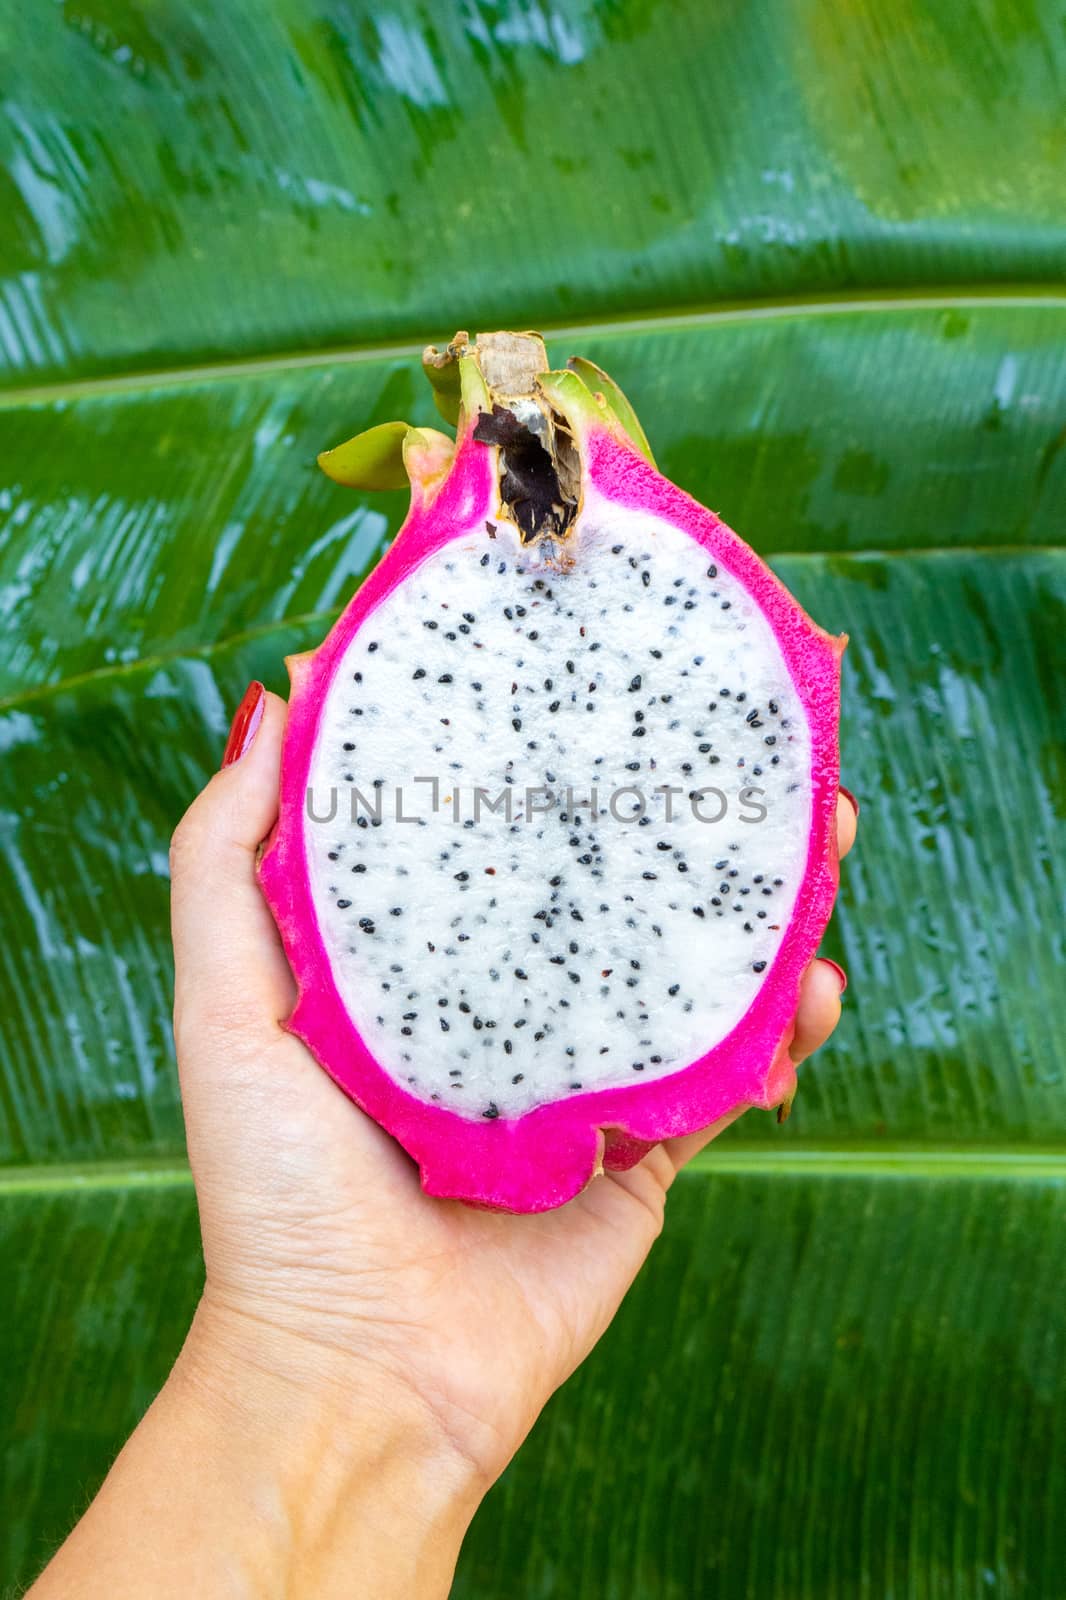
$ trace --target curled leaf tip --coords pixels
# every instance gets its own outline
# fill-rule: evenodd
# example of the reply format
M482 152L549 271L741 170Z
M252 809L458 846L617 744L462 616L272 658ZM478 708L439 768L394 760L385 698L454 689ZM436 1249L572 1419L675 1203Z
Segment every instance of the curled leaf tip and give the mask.
M461 391L459 357L469 344L469 333L460 329L442 351L432 344L425 347L422 357L423 370L434 391L434 403L441 416L454 426L458 421L461 402Z

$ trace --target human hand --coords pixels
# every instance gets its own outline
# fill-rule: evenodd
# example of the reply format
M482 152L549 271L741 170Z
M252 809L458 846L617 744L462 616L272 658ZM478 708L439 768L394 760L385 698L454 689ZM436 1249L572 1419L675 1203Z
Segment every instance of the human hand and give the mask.
M200 1206L207 1274L201 1323L246 1362L328 1379L333 1396L388 1394L412 1409L483 1488L499 1474L553 1391L583 1359L609 1323L662 1226L667 1193L679 1169L725 1125L661 1144L628 1172L606 1172L561 1210L531 1217L489 1213L423 1195L415 1166L397 1144L349 1101L282 1024L294 1005L294 986L271 915L255 881L255 850L275 822L285 704L269 694L261 701L261 720L244 755L213 778L176 830L173 852L176 1036L191 1163ZM815 960L803 981L792 1055L798 1064L827 1039L839 1017L842 974L831 963ZM840 856L854 843L854 805L841 798L837 816Z
M155 1600L233 1595L323 1600L360 1593L434 1600L447 1594L463 1534L483 1493L517 1448L545 1402L602 1334L661 1228L667 1192L678 1171L724 1124L657 1146L628 1172L606 1172L560 1210L533 1216L494 1215L423 1195L415 1167L398 1145L346 1098L282 1024L294 1004L294 984L254 872L257 847L275 822L285 703L261 692L244 703L239 759L213 778L176 831L172 855L177 1047L191 1164L199 1202L206 1266L206 1288L189 1337L168 1382L123 1450L96 1498L31 1592L34 1600L151 1593ZM843 975L831 963L815 960L803 981L792 1053L797 1064L828 1037L838 1018ZM840 855L854 842L855 808L842 798L837 810Z

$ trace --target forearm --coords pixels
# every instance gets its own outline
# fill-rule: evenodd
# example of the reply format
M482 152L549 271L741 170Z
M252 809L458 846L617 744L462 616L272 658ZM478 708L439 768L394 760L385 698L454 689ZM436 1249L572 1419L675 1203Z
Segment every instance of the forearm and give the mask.
M112 1600L115 1595L211 1599L287 1600L411 1596L426 1600L448 1594L460 1544L482 1491L475 1474L439 1433L422 1407L400 1387L368 1374L362 1385L316 1364L284 1376L233 1348L232 1329L222 1333L201 1315L170 1379L121 1453L91 1507L32 1590L30 1600Z

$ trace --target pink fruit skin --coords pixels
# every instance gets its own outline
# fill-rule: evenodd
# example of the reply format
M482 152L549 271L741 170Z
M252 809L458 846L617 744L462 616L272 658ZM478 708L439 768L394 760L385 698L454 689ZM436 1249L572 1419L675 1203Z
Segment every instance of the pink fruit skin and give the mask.
M425 1192L493 1209L527 1213L555 1208L577 1195L600 1169L628 1169L657 1141L698 1131L750 1107L771 1108L792 1096L796 1073L789 1055L801 979L817 948L835 902L838 874L835 817L839 774L838 737L840 660L846 641L818 629L764 564L726 525L663 477L605 427L592 426L585 441L588 478L602 498L660 517L689 533L745 585L770 621L809 719L812 739L813 799L809 855L788 932L754 1005L728 1036L690 1066L656 1082L587 1093L539 1108L517 1119L473 1120L409 1095L383 1071L354 1026L334 986L313 905L304 851L305 797L318 719L333 672L354 634L385 597L421 562L462 530L480 526L496 505L492 451L474 442L469 422L460 437L453 468L434 499L414 489L410 513L398 537L316 652L290 658L291 700L283 757L279 816L258 873L297 983L298 1000L286 1028L301 1039L345 1092L396 1138L419 1165Z

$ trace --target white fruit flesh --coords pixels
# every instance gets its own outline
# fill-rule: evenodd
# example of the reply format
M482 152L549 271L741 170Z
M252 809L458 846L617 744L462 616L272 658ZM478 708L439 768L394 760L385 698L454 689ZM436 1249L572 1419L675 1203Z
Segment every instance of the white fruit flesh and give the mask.
M364 623L337 670L324 705L311 766L308 812L304 829L317 917L337 989L363 1039L387 1072L413 1095L472 1117L514 1116L578 1092L633 1084L683 1069L727 1036L751 1005L785 936L806 862L811 812L811 744L808 723L773 631L742 585L692 539L666 522L614 506L590 492L567 542L574 559L566 571L547 565L502 521L491 540L482 522L429 558ZM511 819L487 807L510 790Z

